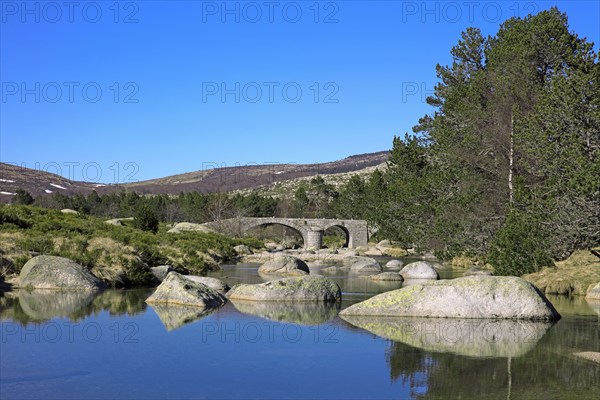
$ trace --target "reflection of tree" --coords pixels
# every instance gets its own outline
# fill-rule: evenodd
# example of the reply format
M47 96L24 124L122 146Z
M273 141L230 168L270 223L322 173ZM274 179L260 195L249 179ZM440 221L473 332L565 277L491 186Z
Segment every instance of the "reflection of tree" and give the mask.
M415 398L508 398L561 398L568 397L591 398L600 398L600 365L579 360L571 354L578 350L597 350L600 346L597 326L590 324L589 320L563 319L553 326L530 352L519 357L507 358L478 358L459 356L447 353L437 353L420 350L399 342L392 342L386 354L392 380L408 384ZM426 393L421 395L419 388L426 387Z

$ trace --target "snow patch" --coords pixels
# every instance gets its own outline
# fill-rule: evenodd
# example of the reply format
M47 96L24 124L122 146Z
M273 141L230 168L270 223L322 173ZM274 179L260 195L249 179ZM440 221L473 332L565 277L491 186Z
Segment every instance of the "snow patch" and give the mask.
M0 182L12 183L16 182L14 180L2 179L0 179Z
M275 174L281 174L285 172L283 171L277 171L279 172L275 172Z
M45 193L49 193L47 194L53 193L53 191L48 189L45 189Z
M50 183L50 185L59 189L66 190L68 190L64 187L56 184Z
M95 184L94 187L104 187L107 185L103 184Z
M15 196L16 194L16 193L1 191L0 190L0 194L7 195Z

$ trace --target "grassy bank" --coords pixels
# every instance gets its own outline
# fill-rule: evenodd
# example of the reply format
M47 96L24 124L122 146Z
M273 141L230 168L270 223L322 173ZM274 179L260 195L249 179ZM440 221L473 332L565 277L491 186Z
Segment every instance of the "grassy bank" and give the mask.
M156 234L136 229L130 226L116 226L105 223L103 219L86 215L66 214L53 210L29 206L3 205L0 208L0 276L9 277L19 273L23 265L33 256L41 254L62 256L73 260L88 268L97 276L112 286L137 286L149 284L152 280L149 268L158 265L168 264L177 269L186 269L195 274L199 274L217 265L236 256L234 246L241 243L256 247L257 241L250 239L233 239L221 235L196 232L186 232L175 234L167 233L167 227L162 225Z

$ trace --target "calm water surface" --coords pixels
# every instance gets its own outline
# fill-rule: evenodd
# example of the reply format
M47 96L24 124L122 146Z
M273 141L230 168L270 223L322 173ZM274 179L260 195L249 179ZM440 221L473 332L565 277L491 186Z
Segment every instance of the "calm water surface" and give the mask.
M96 295L47 291L4 293L0 299L0 399L49 399L213 398L222 399L270 398L351 399L378 398L500 398L505 399L600 398L600 366L574 356L577 351L600 351L600 303L589 303L580 298L549 297L564 318L554 325L504 321L425 320L413 319L341 319L335 306L303 304L295 305L236 302L205 316L192 307L148 306L143 302L152 290L112 290ZM330 276L342 286L344 300L340 308L400 286L394 283L375 282L342 271ZM240 282L259 283L265 280L256 273L257 265L239 264L211 273L231 285ZM443 277L450 278L453 274L447 271Z

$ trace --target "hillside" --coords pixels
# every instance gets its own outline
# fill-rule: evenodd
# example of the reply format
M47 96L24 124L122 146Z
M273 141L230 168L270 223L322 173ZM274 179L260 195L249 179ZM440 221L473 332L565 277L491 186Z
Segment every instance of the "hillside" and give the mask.
M102 185L97 183L73 181L51 173L0 163L0 202L10 202L16 190L20 187L35 196L57 193L69 194L88 193L95 189L98 193L107 193L123 190L131 190L141 194L157 194L161 193L176 194L183 192L199 191L203 193L240 191L261 188L261 192L268 193L280 191L287 187L287 184L277 185L281 182L293 182L299 179L312 177L317 175L331 176L334 181L344 180L343 174L365 171L387 162L389 151L356 155L336 161L317 164L274 164L241 166L209 169L186 173L155 179L125 184Z

